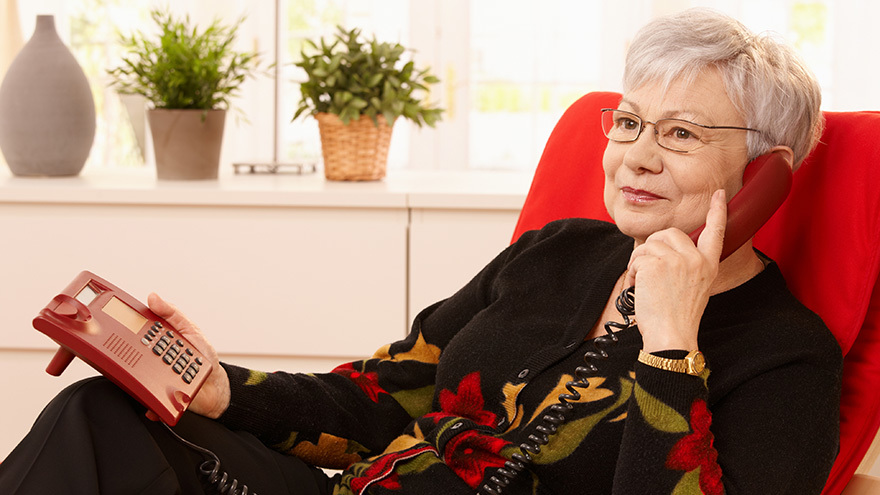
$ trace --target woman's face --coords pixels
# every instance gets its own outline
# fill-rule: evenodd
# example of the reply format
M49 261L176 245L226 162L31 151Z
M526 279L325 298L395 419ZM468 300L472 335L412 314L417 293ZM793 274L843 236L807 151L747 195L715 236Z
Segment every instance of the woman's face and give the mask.
M742 175L748 159L745 130L706 129L703 133L700 146L686 154L661 148L655 140L653 125L648 124L636 142L626 143L609 141L603 160L605 178L604 199L607 210L621 231L642 243L651 233L674 226L687 233L704 224L713 192L720 188L725 189L729 200L742 186ZM745 122L728 97L717 69L705 69L689 86L677 79L663 95L659 83L649 83L623 96L619 109L630 111L651 122L666 118L677 118L708 126L746 126Z

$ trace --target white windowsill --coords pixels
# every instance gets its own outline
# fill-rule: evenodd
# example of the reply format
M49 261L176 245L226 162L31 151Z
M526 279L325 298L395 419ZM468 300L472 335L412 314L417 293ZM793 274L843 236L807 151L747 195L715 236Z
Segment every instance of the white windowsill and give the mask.
M144 204L161 205L293 206L304 207L460 209L517 210L522 206L532 178L532 173L518 172L433 171L390 171L384 180L370 182L343 182L327 181L321 172L304 175L282 174L247 174L227 176L208 181L158 181L152 169L128 171L85 171L77 177L47 178L15 177L4 167L0 171L0 203Z

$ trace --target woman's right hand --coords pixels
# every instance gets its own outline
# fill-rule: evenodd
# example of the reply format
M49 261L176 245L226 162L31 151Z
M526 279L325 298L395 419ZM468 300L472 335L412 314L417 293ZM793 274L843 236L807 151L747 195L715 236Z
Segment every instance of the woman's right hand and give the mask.
M704 229L696 246L684 232L676 228L669 228L655 232L633 250L624 282L624 287L636 286L635 317L642 335L643 349L649 353L666 350L679 350L692 351L698 349L698 336L701 320L718 275L722 248L727 219L727 207L725 191L721 188L713 194Z
M207 340L197 326L173 305L165 301L155 293L151 293L147 298L148 305L152 311L165 320L175 328L193 344L208 360L212 366L212 371L188 407L189 411L214 419L218 418L228 408L231 393L228 377L224 368L220 365L218 356L214 348ZM159 417L149 410L147 416L155 420Z

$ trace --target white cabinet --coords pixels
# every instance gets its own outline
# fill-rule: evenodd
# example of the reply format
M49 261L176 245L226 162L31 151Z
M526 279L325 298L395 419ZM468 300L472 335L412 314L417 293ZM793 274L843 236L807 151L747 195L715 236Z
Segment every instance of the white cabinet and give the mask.
M530 179L526 174L398 172L377 183L331 183L318 176L233 176L205 182L158 182L147 174L112 176L96 174L60 179L26 179L0 175L0 337L0 374L7 377L0 392L16 398L17 407L1 411L0 460L12 449L44 405L62 386L94 372L77 362L60 378L49 377L43 370L54 352L54 344L30 325L35 314L81 270L92 270L143 301L152 290L174 303L202 328L225 360L267 370L325 371L340 363L368 356L381 345L404 337L413 315L425 306L454 292L509 243Z
M418 208L412 210L410 231L409 290L408 296L410 321L425 307L451 295L465 284L510 243L518 215L518 210L459 210Z
M208 333L221 354L290 354L310 356L355 356L401 335L405 321L407 212L401 209L308 209L304 208L140 205L20 204L0 206L0 231L11 234L0 258L2 279L16 283L0 285L0 300L10 307L2 313L4 346L30 349L47 347L47 338L30 328L30 319L81 270L88 269L118 285L142 301L153 290L180 307Z

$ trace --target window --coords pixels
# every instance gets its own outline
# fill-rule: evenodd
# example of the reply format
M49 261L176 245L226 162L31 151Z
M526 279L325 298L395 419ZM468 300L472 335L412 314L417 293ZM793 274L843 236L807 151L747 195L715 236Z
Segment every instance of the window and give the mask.
M318 162L321 153L317 122L313 119L304 115L294 122L290 122L300 100L299 82L305 78L305 72L292 64L300 60L300 54L306 39L316 41L320 38L329 39L337 30L337 25L348 28L359 27L368 39L374 35L381 41L395 41L409 48L409 0L280 0L278 14L278 103L276 155L281 162ZM402 167L406 165L408 146L409 126L401 120L394 128L389 157L389 167Z
M598 89L600 68L601 4L599 0L572 2L564 0L548 0L541 2L526 0L479 0L471 3L469 79L471 83L468 117L468 163L471 167L491 169L527 169L536 163L552 128L564 110L585 92Z
M801 51L823 85L825 110L880 109L880 67L864 62L865 54L880 52L880 40L870 35L880 4L834 0L633 0L627 3L592 0L284 0L251 2L240 0L181 0L170 4L171 9L205 24L217 16L231 23L242 14L248 16L239 33L240 49L258 49L268 62L276 62L277 76L248 81L227 122L222 164L240 161L319 161L320 149L316 123L307 117L290 122L300 96L297 83L302 77L295 65L304 39L330 35L337 25L362 28L363 33L414 48L413 57L420 66L430 66L441 81L430 94L446 111L439 127L420 129L402 120L395 127L389 161L390 169L454 169L531 170L537 163L546 139L564 109L579 96L593 90L618 90L626 45L637 29L654 16L692 6L707 6L731 14L756 31L775 31ZM24 39L30 37L36 13L55 13L59 34L71 48L92 81L99 115L98 132L87 167L136 167L151 161L149 133L141 144L132 124L143 124L142 105L135 101L128 112L124 100L107 88L106 70L119 59L115 32L151 28L147 13L152 6L170 6L158 0L17 0Z
M274 51L265 51L263 47L271 48L274 29L262 29L266 25L273 26L275 16L272 9L248 10L248 2L229 0L178 0L172 4L159 0L37 0L17 3L22 34L25 42L32 34L37 14L52 14L60 37L68 45L91 82L97 115L96 137L86 165L87 169L142 167L153 159L149 133L146 129L145 102L137 97L121 96L109 88L110 80L106 71L118 64L121 56L117 41L117 32L130 33L136 31L151 32L155 29L149 15L151 8L168 8L177 16L188 15L202 27L219 17L231 23L244 14L248 18L239 30L238 49L248 50L257 49L265 53L268 63L274 60ZM228 115L221 162L226 164L239 160L264 160L272 158L274 100L273 83L268 77L246 82L242 97L234 101L234 111ZM270 7L274 4L267 2L259 5Z

